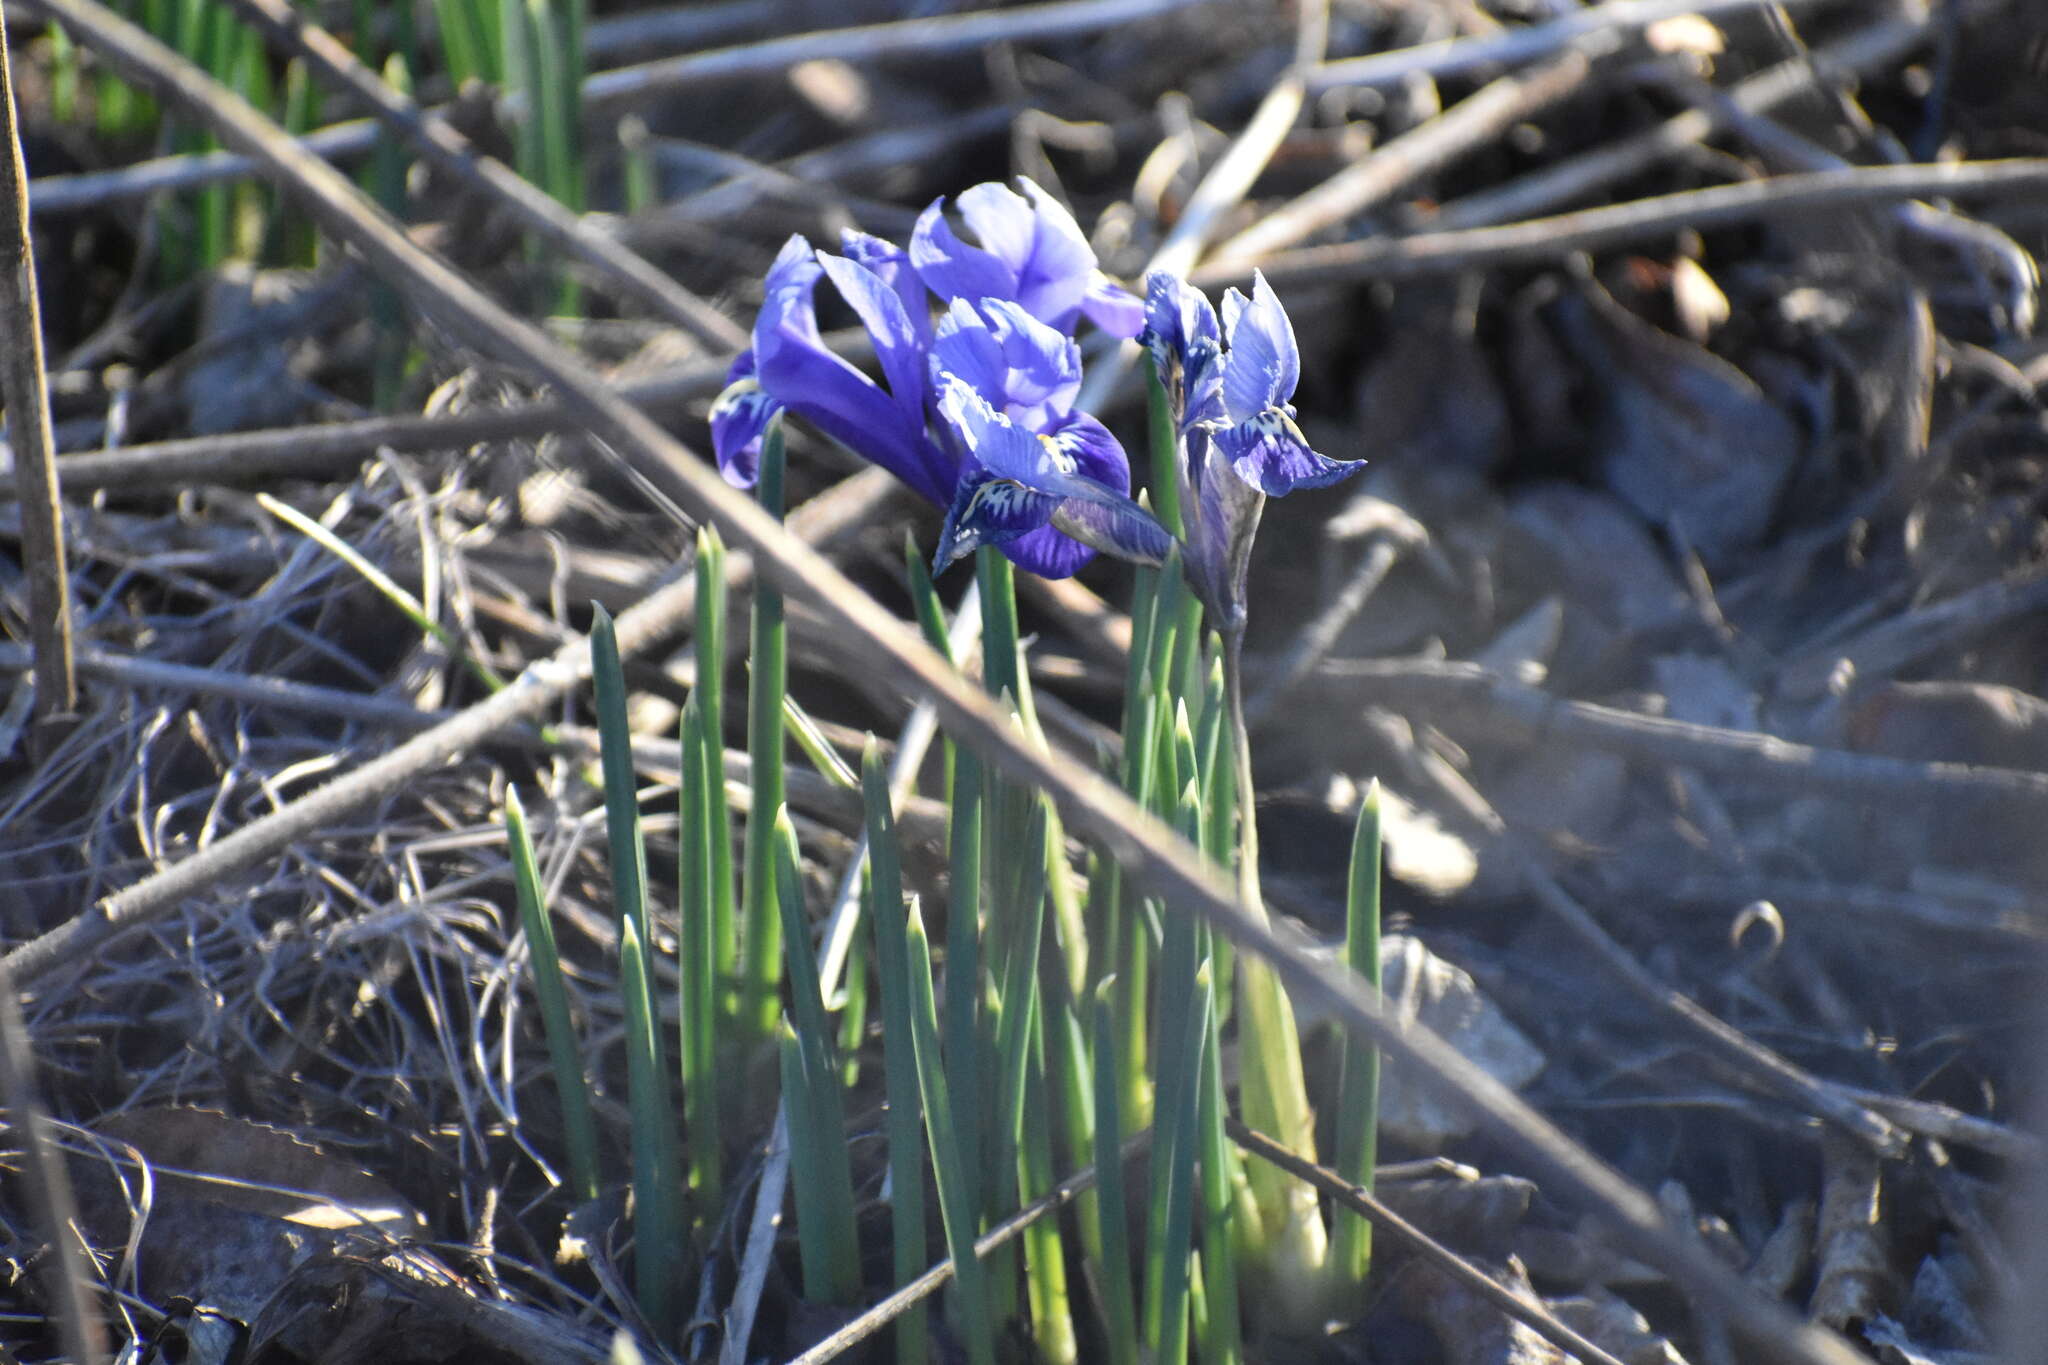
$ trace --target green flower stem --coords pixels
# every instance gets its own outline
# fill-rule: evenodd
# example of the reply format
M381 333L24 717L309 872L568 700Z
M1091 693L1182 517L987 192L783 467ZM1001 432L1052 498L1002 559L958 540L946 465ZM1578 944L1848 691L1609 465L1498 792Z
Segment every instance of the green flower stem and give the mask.
M519 912L529 946L535 992L539 1004L556 1087L563 1113L564 1136L568 1151L572 1193L581 1201L594 1200L598 1193L597 1138L583 1062L573 1025L551 918L545 909L542 885L525 814L515 788L507 788L505 816Z
M723 768L713 769L700 702L702 693L694 693L684 709L680 749L683 772L679 850L679 913L680 1045L686 1130L688 1135L690 1179L699 1224L722 1204L722 1143L720 1088L716 1042L721 982L717 973L711 866L716 832L708 798L713 789L723 793Z
M622 205L626 214L632 216L648 212L658 206L660 180L650 142L651 136L645 120L637 114L628 114L619 120L616 132L619 154L619 171Z
M683 1246L672 1112L656 1017L650 1008L652 975L638 921L625 918L620 925L620 980L624 1013L632 1139L636 1292L642 1311L664 1338L674 1332L685 1287L682 1281Z
M998 1169L1013 1158L1019 1126L1024 1116L1024 1094L1037 1002L1036 976L1043 936L1045 902L1042 858L1026 858L1027 869L1038 873L1008 907L1014 916L1005 957L995 1043L998 1088L996 1093L998 1148L994 1159ZM1042 850L1046 836L1046 808L1042 801L1037 802L1025 847Z
M683 1254L680 1214L682 1202L674 1140L674 1118L668 1073L663 1063L649 952L646 861L630 746L623 678L613 621L601 607L594 607L590 641L614 899L618 909L620 936L620 989L624 1018L633 1158L636 1288L643 1312L665 1337L676 1325Z
M913 907L907 914L906 939L912 1005L911 1022L925 1120L943 1223L952 1260L960 1323L972 1365L995 1365L995 1324L989 1310L987 1281L982 1264L975 1254L976 1220L964 1154L952 1118L956 1105L948 1093L947 1071L941 1054L928 939L920 916Z
M1036 1221L1023 1235L1027 1290L1034 1346L1047 1365L1077 1365L1079 1355L1066 1272L1066 1261L1058 1220L1047 1218ZM1055 1180L1050 1125L1044 1122L1027 1120L1022 1126L1019 1165L1019 1207L1027 1207L1054 1189ZM1035 1011L1030 1043L1030 1069L1026 1082L1027 1112L1033 1116L1047 1114L1050 1100L1042 1010Z
M507 82L526 97L527 116L518 126L515 149L519 173L571 210L582 211L585 193L580 143L583 67L583 0L503 0ZM565 272L553 274L554 296L547 305L560 314L574 317L579 310L579 291L571 276ZM539 238L529 236L526 251L529 262L551 267Z
M1018 657L1019 636L1013 566L995 549L984 547L976 552L977 581L981 591L983 628L983 674L985 688L994 696L1018 696L1020 684Z
M497 54L486 54L491 35L483 25L478 0L436 0L435 13L444 67L451 82L458 89L471 79L492 83Z
M803 1298L823 1304L834 1300L831 1247L824 1232L827 1221L823 1176L824 1148L834 1144L814 1106L815 1097L806 1072L803 1043L786 1018L779 1020L776 1035L780 1082L789 1146L790 1187L795 1210Z
M1230 868L1235 855L1232 833L1236 810L1235 765L1224 753L1228 714L1220 639L1213 648L1203 707L1197 760L1204 785L1202 795L1204 817L1200 845L1205 856L1222 868ZM1221 1022L1231 1019L1235 993L1234 977L1235 949L1218 936L1210 945L1215 966L1216 1014Z
M603 607L594 604L590 636L593 684L600 742L600 757L614 902L620 921L633 923L643 947L651 942L646 905L647 874L622 673L614 623ZM650 1018L659 1014L651 995L639 1002Z
M1094 1078L1094 1159L1097 1175L1098 1287L1104 1314L1104 1327L1110 1365L1138 1365L1140 1350L1132 1281L1119 1112L1123 1089L1117 1014L1119 994L1113 975L1098 984L1093 1004Z
M1381 986L1380 924L1381 805L1378 781L1373 782L1361 804L1351 854L1347 902L1345 957L1347 965L1377 991ZM1373 1189L1377 1155L1377 1127L1380 1058L1376 1047L1346 1035L1341 1045L1336 1171L1348 1182L1369 1192ZM1333 1232L1332 1269L1340 1281L1352 1286L1363 1285L1369 1272L1372 1247L1372 1223L1355 1213L1338 1212Z
M1199 1320L1200 1354L1204 1365L1240 1365L1244 1357L1238 1301L1239 1287L1236 1256L1238 1193L1244 1180L1235 1145L1229 1141L1224 1120L1225 1102L1221 1062L1220 1013L1213 1007L1208 1011L1207 1032L1199 1078L1197 1138L1200 1167L1200 1243L1206 1303ZM1204 933L1209 940L1211 970L1215 970L1214 937Z
M285 67L282 124L287 133L300 139L321 123L321 93L303 58L292 58ZM288 268L312 268L319 263L318 232L303 215L285 212L274 226L275 240L271 259ZM127 131L120 126L129 116L124 108L115 112L116 127L108 129L107 96L112 88L130 89L117 83L114 87L102 86L102 132L117 136Z
M726 993L732 991L737 973L736 894L733 858L733 821L723 777L723 754L726 729L725 644L728 623L727 550L715 527L707 526L698 531L696 569L695 697L702 720L703 761L710 778L704 789L704 814L709 840L709 896L714 976L724 1013Z
M1188 1344L1189 1250L1194 1198L1195 1131L1200 1088L1190 1074L1175 1096L1176 1112L1172 1117L1173 1143L1170 1153L1154 1152L1154 1163L1166 1160L1169 1173L1163 1235L1166 1267L1156 1313L1148 1303L1148 1322L1156 1323L1153 1358L1157 1365L1185 1365ZM1211 969L1206 962L1196 973L1180 1052L1198 1074L1207 1050L1210 1012L1213 1006Z
M866 940L856 933L850 935L842 967L844 978L837 1000L839 1054L841 1058L842 1084L850 1090L857 1084L860 1076L860 1051L865 1037L868 1001L867 958Z
M785 802L783 700L787 687L786 628L782 593L763 579L755 584L750 644L748 727L752 797L745 834L744 922L737 1015L738 1034L744 1053L771 1037L780 1012L777 999L782 957L780 917L773 886L773 821ZM763 442L756 496L764 510L779 518L783 511L784 442L780 422L771 424Z
M981 943L980 936L983 841L984 786L979 759L965 748L949 746L952 768L949 838L950 867L945 970L943 1032L955 1068L950 1094L956 1107L951 1120L965 1162L964 1179L971 1207L981 1208L982 1099L981 1068L976 1064L980 1050Z
M1309 1103L1293 1009L1277 976L1264 961L1240 954L1238 1001L1242 1039L1241 1100L1248 1125L1307 1155L1314 1149L1314 1115ZM1263 1165L1250 1173L1262 1224L1252 1244L1260 1249L1265 1269L1281 1292L1301 1296L1287 1311L1304 1314L1313 1310L1313 1286L1326 1260L1327 1236L1313 1186ZM1243 629L1238 627L1225 635L1224 668L1239 809L1238 890L1245 908L1262 920L1266 915L1260 891L1258 838L1249 739L1244 720L1242 662Z
M839 1073L816 964L811 951L799 846L785 807L777 812L774 828L776 893L781 914L798 1053L799 1104L790 1105L791 1121L807 1120L814 1142L809 1171L793 1168L798 1194L809 1193L809 1227L800 1218L799 1233L808 1299L850 1307L858 1301L861 1283L853 1192ZM785 1096L791 1095L788 1060L784 1060Z
M838 754L817 724L793 697L785 694L783 701L784 722L786 731L795 741L819 776L840 789L850 791L857 789L860 782L852 770Z
M863 756L863 780L869 849L868 912L881 995L884 1087L888 1106L886 1127L892 1208L892 1274L898 1289L916 1279L926 1267L926 1220L924 1202L924 1141L920 1129L920 1090L911 1017L913 1005L907 944L907 919L902 890L896 832L887 776L872 741ZM924 1365L928 1358L929 1328L926 1306L920 1301L896 1321L895 1333L897 1365Z
M1199 1053L1191 1018L1209 969L1199 958L1201 928L1188 917L1175 915L1164 923L1153 1035L1157 1045L1154 1091L1156 1133L1147 1216L1145 1303L1146 1339L1153 1344L1160 1363L1181 1358L1161 1352L1161 1343L1172 1340L1176 1330L1167 1315L1178 1310L1185 1317L1188 1234L1185 1210L1177 1232L1175 1199L1187 1193L1177 1186L1184 1162L1191 1171L1196 1143L1195 1106L1187 1100L1198 1090ZM1185 835L1198 827L1201 819L1196 784L1191 778L1184 786L1175 821ZM1184 706L1177 717L1176 733L1188 735Z

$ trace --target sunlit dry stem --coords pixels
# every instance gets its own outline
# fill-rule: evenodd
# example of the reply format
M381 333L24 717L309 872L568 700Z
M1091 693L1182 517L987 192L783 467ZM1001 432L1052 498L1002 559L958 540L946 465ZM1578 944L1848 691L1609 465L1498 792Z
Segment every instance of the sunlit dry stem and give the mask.
M41 324L28 219L27 180L16 123L14 90L4 21L0 21L0 145L6 164L0 168L0 311L0 385L19 486L21 529L34 651L35 715L42 722L74 712L77 701L66 562L54 441L47 395Z

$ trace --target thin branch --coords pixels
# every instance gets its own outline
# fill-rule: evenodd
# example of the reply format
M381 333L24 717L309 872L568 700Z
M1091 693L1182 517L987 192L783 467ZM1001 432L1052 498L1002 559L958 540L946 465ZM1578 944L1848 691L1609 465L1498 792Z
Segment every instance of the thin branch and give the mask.
M1479 36L1448 39L1323 64L1310 75L1310 88L1317 92L1341 86L1377 86L1391 84L1416 75L1439 77L1486 66L1530 61L1548 56L1592 34L1630 32L1670 18L1691 14L1706 16L1760 7L1773 0L1615 0L1570 12L1548 23L1504 29ZM1809 8L1832 0L1781 0L1787 9Z
M546 400L498 407L480 407L449 416L397 416L180 439L63 455L63 485L74 492L258 481L282 475L302 477L353 464L384 449L407 452L459 449L479 442L583 430L584 416L566 403ZM624 400L649 411L675 413L722 390L729 363L722 359L677 368L663 376L619 384L613 390ZM864 329L828 333L825 344L855 360L872 349ZM0 503L19 495L19 482L12 473L0 470Z
M22 488L22 545L34 655L35 717L45 727L74 714L77 702L68 576L54 437L48 402L42 332L27 203L27 179L18 135L12 65L4 18L0 15L0 145L0 270L0 399L4 403L8 439Z
M259 707L412 732L433 725L443 717L389 697L350 691L264 675L205 668L87 648L78 653L79 672L133 689L153 689L232 700ZM22 671L31 665L28 650L0 641L0 673Z
M1818 213L1928 197L2048 192L2048 158L2016 158L1975 162L1891 165L1781 176L1681 192L1502 226L1369 239L1279 253L1259 265L1273 283L1332 284L1367 279L1450 273L1494 267L1556 261L1576 253L1601 250L1687 230L1706 231L1781 216ZM1195 270L1192 280L1205 288L1247 282L1249 267L1221 266Z
M767 75L813 60L863 61L887 57L976 51L992 43L1031 41L1105 29L1213 2L1217 0L1063 0L1059 3L1028 5L796 34L748 44L683 55L597 73L586 79L583 91L586 109L603 110L639 103L653 96L715 80ZM501 110L518 118L521 102L509 97L500 101Z
M2005 303L2011 332L2022 337L2031 333L2037 309L2038 274L2032 257L2010 237L1988 224L1965 218L1953 211L1913 200L1890 206L1894 220L1917 235L1946 244L1952 249L1994 260L2007 281ZM1774 171L1809 173L1848 169L1854 163L1761 114L1748 112L1728 93L1689 73L1673 71L1660 78L1665 89L1717 118L1758 152L1760 161ZM1809 88L1820 91L1809 70Z
M1436 231L1498 225L1543 214L1583 199L1694 147L1723 130L1721 118L1710 110L1690 109L1635 135L1605 143L1586 152L1446 204L1430 221ZM1727 92L1732 108L1759 115L1810 91L1816 82L1849 82L1892 67L1923 40L1931 23L1924 7L1917 12L1889 16L1812 51L1803 58L1785 61L1736 82Z
M1622 1365L1618 1359L1551 1314L1544 1306L1524 1301L1401 1216L1362 1186L1355 1186L1330 1169L1302 1157L1267 1136L1249 1128L1233 1116L1225 1116L1226 1132L1239 1147L1313 1186L1350 1211L1364 1217L1413 1252L1552 1343L1590 1365Z
M1929 800L2015 802L2028 806L2048 805L2048 774L1947 762L1925 762L1809 746L1761 733L1721 728L1644 715L1566 698L1501 677L1476 664L1402 660L1343 660L1326 663L1315 678L1338 689L1349 704L1381 706L1457 726L1499 741L1585 743L1624 756L1878 804L1904 804L1921 811Z
M1207 4L1218 0L1066 0L1062 3L1031 5L874 25L823 30L596 73L585 80L586 107L625 105L683 84L727 76L766 75L809 60L834 58L851 61L977 49L989 43L1069 36ZM260 159L242 152L222 151L154 159L115 171L41 177L32 186L32 213L79 212L117 200L245 178L261 169ZM369 154L380 135L376 119L361 118L317 129L300 142L327 160L348 160ZM523 118L523 101L509 95L498 103L501 116ZM428 118L445 117L447 105L425 111Z
M42 217L91 211L121 202L163 193L246 179L260 169L257 159L231 151L214 151L157 157L110 170L39 176L30 183L31 215ZM306 149L335 162L352 162L372 153L380 133L376 120L361 117L314 130L299 141Z
M1497 139L1510 128L1583 88L1595 69L1591 54L1584 49L1571 51L1535 71L1505 76L1376 148L1309 191L1267 213L1211 252L1211 267L1217 270L1248 267L1276 250L1291 246L1387 201L1404 188Z
M775 22L782 13L781 0L715 0L706 3L641 10L590 20L585 32L584 47L587 58L594 62L660 47L695 51L740 32L761 29Z
M1377 590L1398 559L1403 546L1393 537L1383 536L1376 539L1337 595L1299 632L1277 664L1267 670L1246 704L1246 723L1256 730L1275 705L1324 661L1346 629Z
M1685 1284L1763 1358L1809 1365L1851 1365L1861 1357L1840 1338L1766 1299L1694 1241L1670 1229L1656 1203L1435 1034L1389 1010L1352 975L1284 939L1237 902L1196 850L1101 776L1065 754L1039 750L1021 738L996 702L968 684L909 628L641 412L611 394L588 366L509 313L369 206L358 188L188 61L92 0L26 0L25 9L59 22L113 65L185 110L223 142L260 158L281 186L415 304L485 350L547 379L627 461L692 514L717 522L735 548L751 552L756 570L795 599L811 603L841 656L904 695L929 698L949 731L1011 780L1053 796L1074 828L1086 829L1132 873L1133 883L1179 913L1195 914L1243 948L1268 960L1301 1004L1322 1010L1396 1059L1432 1075L1560 1195L1597 1211L1622 1247ZM197 856L153 879L147 902L110 898L91 913L105 924L116 909L135 917L218 887L216 877L191 875ZM587 667L587 646L578 645L540 679L533 671L493 700L515 714L557 695ZM329 814L352 805L327 796L330 786L296 803L298 827L318 828ZM252 825L217 846L240 839L269 856L283 847L272 816L261 839ZM636 641L656 623L636 616Z
M1585 745L1631 758L1878 804L1899 804L1922 810L1928 801L1982 800L2048 804L2048 774L1949 762L1926 762L1806 745L1764 734L1656 717L1556 695L1467 662L1393 658L1325 660L1306 675L1303 685L1316 686L1347 705L1383 707L1495 742L1522 744L1561 742ZM1078 617L1095 654L1119 668L1129 645L1129 617L1099 601L1084 586L1067 581L1038 596L1049 604ZM1277 670L1271 662L1260 668L1247 661L1248 679L1272 678Z

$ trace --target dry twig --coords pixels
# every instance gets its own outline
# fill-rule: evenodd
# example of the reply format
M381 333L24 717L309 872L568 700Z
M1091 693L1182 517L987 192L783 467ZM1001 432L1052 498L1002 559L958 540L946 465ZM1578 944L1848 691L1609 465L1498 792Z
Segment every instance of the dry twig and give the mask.
M1559 697L1464 663L1341 660L1326 663L1316 677L1342 689L1346 699L1458 725L1473 733L1518 743L1577 742L1635 758L1769 783L1781 789L1817 791L1884 806L1903 803L1920 810L1928 799L2007 801L2034 807L2048 802L2048 774L1953 763L1927 763L1798 744L1766 734L1677 721Z
M26 174L17 127L12 65L4 19L0 17L0 158L0 291L0 384L14 466L24 487L22 529L24 567L28 582L28 606L34 646L35 714L43 727L60 723L76 709L76 688L69 587L55 446L46 385L42 329L29 225Z
M2048 191L2048 158L2017 158L1997 161L1877 166L1781 176L1681 192L1503 226L1374 238L1285 252L1265 258L1259 266L1274 283L1331 284L1367 279L1450 273L1492 267L1550 261L1684 231L1705 231L1781 216L1837 211L1916 198ZM1249 280L1249 266L1226 265L1196 269L1192 279L1207 288Z
M1263 215L1258 221L1218 246L1210 255L1209 270L1248 269L1273 252L1295 244L1381 204L1417 180L1496 140L1505 130L1582 89L1595 70L1592 50L1575 50L1532 72L1501 77L1458 103L1379 146L1316 187Z
M1772 0L1613 0L1570 12L1546 23L1416 45L1323 64L1309 76L1311 88L1318 92L1336 87L1385 85L1416 75L1439 77L1494 64L1507 64L1546 57L1593 34L1628 32L1686 14L1710 15L1758 8ZM1789 9L1815 6L1832 0L1777 0Z

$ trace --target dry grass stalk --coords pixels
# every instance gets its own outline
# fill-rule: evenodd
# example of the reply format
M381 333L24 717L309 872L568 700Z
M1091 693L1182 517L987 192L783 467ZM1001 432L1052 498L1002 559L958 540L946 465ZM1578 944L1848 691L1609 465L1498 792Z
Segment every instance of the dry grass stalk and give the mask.
M10 443L22 488L22 537L34 647L35 715L46 728L74 713L77 700L68 578L54 439L47 394L41 321L29 224L26 173L17 125L13 74L4 21L0 19L0 154L6 158L0 173L0 298L0 395L4 399ZM56 737L45 730L45 744Z

